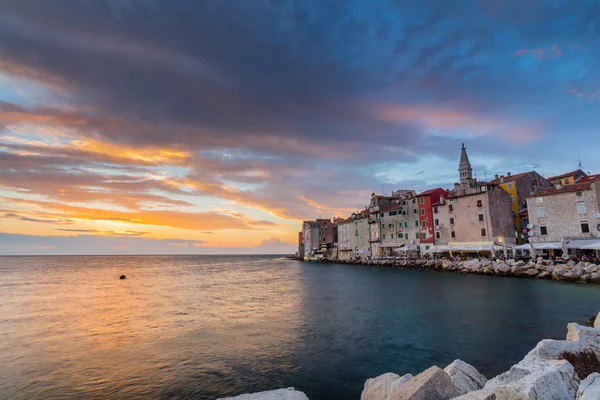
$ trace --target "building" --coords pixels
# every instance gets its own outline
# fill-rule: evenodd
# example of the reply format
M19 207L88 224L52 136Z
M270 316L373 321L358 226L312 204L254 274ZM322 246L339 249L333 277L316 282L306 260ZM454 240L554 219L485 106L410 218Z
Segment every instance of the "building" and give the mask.
M298 249L297 256L300 257L304 257L305 253L304 244L304 240L303 233L301 230L298 234L299 238L298 239Z
M465 147L463 143L459 164L459 175L460 183L456 183L454 189L446 195L439 193L438 201L432 201L433 234L435 244L461 249L470 247L474 248L491 249L493 245L503 243L514 244L516 241L513 224L510 195L497 184L490 182L478 182L472 175L472 168Z
M395 245L388 243L387 253L384 253L383 240L385 234L386 240L390 240L392 233L397 240L397 232L390 228L388 224L397 223L386 219L386 214L389 218L390 212L397 211L391 216L397 216L398 210L402 211L402 205L406 205L408 199L415 196L416 192L412 190L399 190L394 192L389 196L372 194L368 212L369 235L370 251L371 256L382 256L389 253Z
M496 175L494 180L489 183L498 185L508 193L511 204L511 210L513 222L513 233L519 244L524 242L527 224L522 225L522 219L520 213L528 208L526 198L540 190L553 187L549 181L533 170L524 173L514 174L508 172L506 176L502 175Z
M303 221L302 235L304 243L304 257L314 255L324 249L330 249L333 247L335 240L335 232L334 223L328 219L317 219L314 221Z
M565 246L572 252L584 245L597 241L600 236L600 175L593 175L580 178L577 183L542 190L527 199L529 212L529 222L533 225L532 229L533 235L530 241L536 247L548 247L540 245L550 243L556 245Z
M548 180L553 186L557 187L561 187L565 186L572 185L579 182L583 178L587 176L585 172L580 169L560 175L548 178Z
M347 260L359 257L365 257L369 255L370 246L369 241L368 209L358 213L353 213L349 218L338 223L338 240L337 244L338 258L342 260Z

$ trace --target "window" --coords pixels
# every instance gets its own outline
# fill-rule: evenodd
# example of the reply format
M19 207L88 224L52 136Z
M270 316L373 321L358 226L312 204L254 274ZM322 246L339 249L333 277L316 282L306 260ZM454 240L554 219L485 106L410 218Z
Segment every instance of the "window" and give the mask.
M540 229L541 235L548 235L548 231L546 226L540 226Z
M483 200L477 200L477 207L481 207L483 206L482 201Z
M576 196L579 197L583 197L583 192L579 191L580 192L576 192Z
M413 210L414 214L418 214L418 209L416 208Z
M437 206L433 208L434 213L438 213L438 207Z
M452 238L456 238L456 234L455 231L451 231L451 236Z
M394 225L390 223L388 226L389 228L393 228L394 226Z
M480 191L482 192L486 192L487 191L487 187L484 185L480 187Z
M487 229L483 228L481 230L481 235L482 237L487 236L486 230Z
M394 234L393 233L390 235L391 239L394 239Z
M355 230L355 235L358 235L358 230Z
M420 234L418 231L415 235L415 238L418 239L420 238Z
M449 211L452 212L453 210L453 205L449 205Z
M564 180L564 184L567 185L569 185L570 181L570 178L565 178Z
M581 222L581 227L582 233L590 233L590 228L588 223L587 222L583 222L582 224Z
M381 217L384 217L384 213L381 213Z
M386 233L382 234L382 239L385 239L385 234Z
M440 231L436 232L436 239L440 239L440 232L438 232Z
M405 233L405 240L408 240L408 233Z
M423 204L425 203L424 199L425 201L424 197L421 197L420 199L420 203Z
M435 225L436 227L439 226L439 220L437 219L435 219Z
M579 215L582 215L587 213L587 208L585 203L581 202L580 202L578 203L577 204L577 211Z
M512 190L513 188L513 183L508 183L507 188L508 190Z
M421 239L425 240L426 238L426 233L421 233Z
M423 220L422 223L422 227L426 227L426 220Z
M512 210L512 217L515 218L517 214L515 210Z
M480 214L478 215L479 221L483 222L484 220L484 214Z
M454 218L450 218L450 224L453 225L454 225L455 221Z
M514 196L510 195L512 196L509 196L510 200L510 203L513 204L515 203L515 199Z
M407 215L407 211L403 211L402 213L403 215Z
M417 220L415 220L415 226L418 227L419 227L419 221Z
M416 199L412 199L412 204L416 204Z
M408 221L405 221L404 223L404 227L407 228L408 226Z
M406 205L407 203L404 199L402 202L402 205Z
M542 207L538 207L537 210L537 214L538 218L540 217L544 217L546 216L545 211L546 210Z
M421 208L421 215L425 215L425 209L423 208Z

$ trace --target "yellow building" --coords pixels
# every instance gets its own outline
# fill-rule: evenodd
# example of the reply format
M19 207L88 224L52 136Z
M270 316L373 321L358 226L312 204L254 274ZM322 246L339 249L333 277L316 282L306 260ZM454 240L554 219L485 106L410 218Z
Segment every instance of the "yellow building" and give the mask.
M530 171L514 175L509 172L506 176L501 176L497 175L491 183L500 185L509 195L511 206L513 221L513 227L518 244L523 244L525 238L523 234L523 229L528 224L528 220L521 220L519 214L522 211L527 208L527 204L526 200L528 196L535 193L539 190L552 187L549 181L534 171Z

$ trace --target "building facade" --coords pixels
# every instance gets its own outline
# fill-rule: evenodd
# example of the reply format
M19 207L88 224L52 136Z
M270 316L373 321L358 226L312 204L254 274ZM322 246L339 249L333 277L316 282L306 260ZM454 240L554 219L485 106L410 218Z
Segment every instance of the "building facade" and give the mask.
M581 178L578 183L540 191L527 199L529 210L529 221L533 226L532 230L533 235L530 241L534 244L539 243L558 243L562 244L563 240L569 241L574 245L576 241L595 239L600 237L600 174Z
M354 213L349 218L338 223L338 240L337 244L338 254L338 258L344 260L348 260L360 257L365 257L369 255L369 234L368 213L366 210L360 213Z
M489 183L498 185L508 193L511 204L511 210L513 222L513 232L518 244L522 244L525 239L525 234L526 224L522 226L522 219L520 213L527 209L527 198L538 191L552 187L551 183L535 171L530 171L513 175L509 172L506 176L500 176L496 175L495 179Z

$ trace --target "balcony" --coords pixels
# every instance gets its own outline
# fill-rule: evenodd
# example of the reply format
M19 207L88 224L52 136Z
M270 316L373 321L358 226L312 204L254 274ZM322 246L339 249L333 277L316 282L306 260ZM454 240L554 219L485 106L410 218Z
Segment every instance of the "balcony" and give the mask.
M379 238L370 238L369 241L369 243L380 243L381 241L381 239Z

